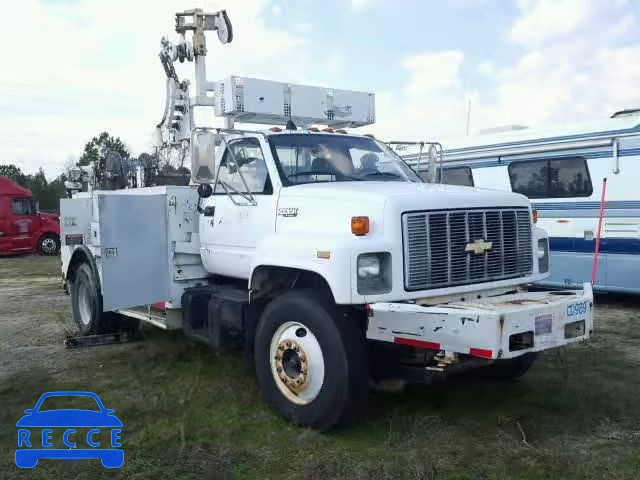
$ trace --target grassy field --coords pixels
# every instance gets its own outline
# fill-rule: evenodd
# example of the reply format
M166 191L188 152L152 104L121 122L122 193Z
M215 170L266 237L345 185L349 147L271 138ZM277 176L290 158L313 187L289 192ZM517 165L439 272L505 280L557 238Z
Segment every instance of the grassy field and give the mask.
M469 381L407 388L402 394L374 394L366 420L356 427L328 435L291 426L269 410L258 389L252 366L238 356L218 354L175 333L144 329L144 341L68 351L61 344L70 325L69 299L59 289L58 260L34 256L0 259L0 478L185 478L398 479L639 479L640 471L640 305L631 298L598 297L596 334L592 342L545 354L528 375L512 386ZM18 433L14 423L33 405L44 391L62 390L94 390L124 423L122 438L126 464L119 470L105 470L98 460L62 461L42 460L34 470L19 470L13 462Z

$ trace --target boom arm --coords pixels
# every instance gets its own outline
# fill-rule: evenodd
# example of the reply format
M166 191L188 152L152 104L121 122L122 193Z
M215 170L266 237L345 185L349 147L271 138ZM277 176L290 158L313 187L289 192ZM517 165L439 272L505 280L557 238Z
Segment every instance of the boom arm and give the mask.
M207 97L207 92L214 90L214 83L206 81L205 58L207 53L205 31L217 31L219 40L223 44L231 42L233 37L232 28L229 18L224 10L214 13L204 13L202 9L194 9L176 13L176 31L179 35L178 41L174 43L165 37L161 38L161 49L159 53L160 60L167 77L166 86L166 97L164 113L162 119L156 128L158 132L159 140L166 145L179 145L183 140L189 140L193 126L192 106L213 106L213 98ZM189 92L190 84L189 80L179 81L174 65L175 60L195 62L195 83L196 95L194 99L190 99ZM185 35L188 30L193 32L192 41L187 40Z

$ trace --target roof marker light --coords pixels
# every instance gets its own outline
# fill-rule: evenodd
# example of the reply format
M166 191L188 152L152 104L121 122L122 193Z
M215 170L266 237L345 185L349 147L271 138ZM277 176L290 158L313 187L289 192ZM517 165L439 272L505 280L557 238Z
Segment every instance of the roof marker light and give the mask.
M310 127L309 129L308 127L308 131L313 132L319 132L320 130L318 128L314 127Z
M332 128L328 127L321 130L324 132L331 133L334 133L334 130Z
M339 129L335 130L336 133L347 134L348 132L344 129Z
M272 127L269 130L273 132L282 132L282 129L279 127L274 127L276 126Z

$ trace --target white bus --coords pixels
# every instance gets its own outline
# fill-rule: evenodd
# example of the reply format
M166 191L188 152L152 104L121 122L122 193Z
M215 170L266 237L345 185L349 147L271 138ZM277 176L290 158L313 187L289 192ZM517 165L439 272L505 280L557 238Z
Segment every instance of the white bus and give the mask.
M603 178L607 179L605 205L595 290L640 293L640 109L619 111L607 120L537 129L514 126L445 143L440 182L490 189L510 190L529 197L539 216L538 225L549 232L551 253L551 276L543 283L548 286L565 287L591 280L603 187ZM415 165L416 154L404 155L405 160ZM427 167L426 162L420 168L421 173Z

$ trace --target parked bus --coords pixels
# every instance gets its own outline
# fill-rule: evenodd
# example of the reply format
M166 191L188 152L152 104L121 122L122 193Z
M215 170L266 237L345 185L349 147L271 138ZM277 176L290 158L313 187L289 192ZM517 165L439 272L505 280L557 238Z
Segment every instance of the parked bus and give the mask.
M510 127L445 143L440 178L443 183L513 191L529 197L539 216L538 226L549 232L551 253L551 276L543 283L548 286L563 287L580 284L591 279L603 189L603 178L607 179L605 206L595 288L604 291L640 293L640 109L619 111L608 119L553 128L533 129L517 126ZM415 165L417 154L404 155L405 160ZM427 165L421 165L420 172L426 171Z

